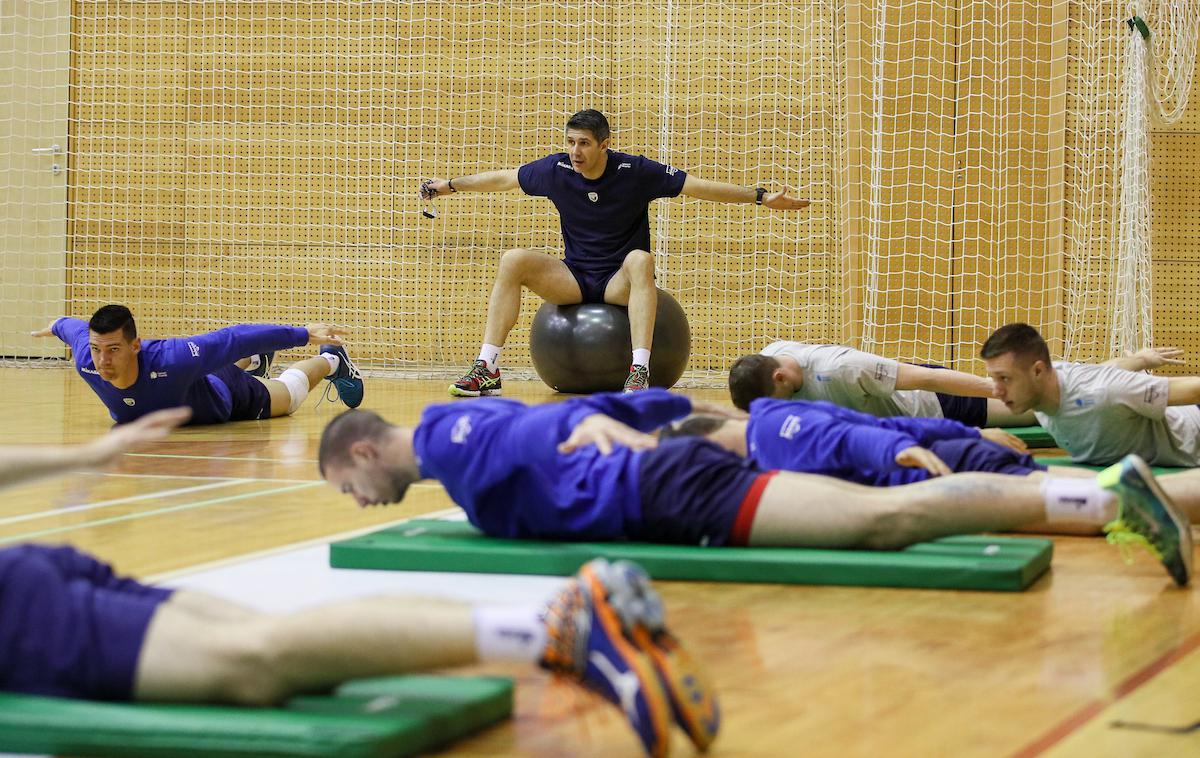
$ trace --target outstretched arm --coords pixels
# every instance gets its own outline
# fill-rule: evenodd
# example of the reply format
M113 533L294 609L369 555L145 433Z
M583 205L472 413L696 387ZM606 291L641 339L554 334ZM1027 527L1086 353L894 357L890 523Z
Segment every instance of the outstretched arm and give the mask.
M1181 348L1166 347L1162 348L1155 348L1151 347L1140 350L1136 352L1126 351L1124 356L1105 361L1103 365L1113 366L1131 371L1140 371L1152 369L1167 365L1183 365L1186 361L1181 357L1184 352Z
M192 372L198 375L210 373L230 364L241 358L257 353L282 350L307 345L341 344L345 330L326 324L310 324L304 327L297 327L269 324L240 324L189 337L163 340L171 351L178 370Z
M192 412L187 408L173 408L150 413L133 422L117 427L107 434L88 443L70 446L42 447L0 447L0 487L11 486L43 476L80 467L96 467L104 465L130 449L163 438L174 428L185 422Z
M758 198L757 189L720 182L711 181L697 178L689 174L684 183L681 193L698 199L726 203L756 203ZM762 205L775 210L796 210L806 208L809 204L808 200L793 198L788 195L789 188L785 187L782 191L763 194Z
M897 373L896 390L924 390L966 397L978 397L989 398L993 396L993 385L990 379L947 369L938 369L901 363Z
M1171 406L1200 404L1200 377L1168 377L1167 405Z
M519 188L518 169L502 169L448 179L433 178L423 181L420 188L421 200L428 200L435 197L453 194L459 192L500 192Z

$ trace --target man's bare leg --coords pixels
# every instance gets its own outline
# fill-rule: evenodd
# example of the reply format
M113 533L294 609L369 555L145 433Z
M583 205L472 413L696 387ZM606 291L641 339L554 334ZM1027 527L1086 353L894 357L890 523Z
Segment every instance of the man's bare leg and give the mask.
M987 473L954 474L900 487L874 488L825 477L779 472L769 481L760 500L749 537L751 546L790 546L832 548L897 549L919 542L948 535L1008 530L1046 519L1046 510L1038 482L1029 478Z

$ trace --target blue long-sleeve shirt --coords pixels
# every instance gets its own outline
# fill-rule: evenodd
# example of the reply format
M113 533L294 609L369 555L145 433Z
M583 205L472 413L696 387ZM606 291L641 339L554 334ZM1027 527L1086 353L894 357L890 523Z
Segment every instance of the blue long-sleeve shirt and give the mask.
M138 355L138 375L134 384L124 389L117 388L100 377L91 356L87 321L71 318L59 318L51 329L57 337L72 348L76 369L108 409L116 423L127 423L155 410L185 405L193 409L189 424L208 424L229 421L233 399L224 383L209 374L255 353L284 350L307 344L309 336L306 328L263 324L232 326L204 334L180 338L143 340Z
M926 447L939 440L981 437L978 430L949 419L906 417L877 417L825 402L783 400L760 398L751 402L746 437L749 457L762 468L821 474L872 486L888 486L924 480L930 476L926 470L898 466L895 456L904 449L915 446Z
M545 405L527 406L517 401L493 398L434 405L426 408L414 433L414 447L422 477L440 480L455 503L464 509L471 523L491 536L569 540L614 540L627 536L627 525L638 523L642 515L639 491L639 453L619 445L606 457L593 444L564 455L556 449L584 417L599 412L647 433L690 412L690 400L656 388L632 394L604 393Z

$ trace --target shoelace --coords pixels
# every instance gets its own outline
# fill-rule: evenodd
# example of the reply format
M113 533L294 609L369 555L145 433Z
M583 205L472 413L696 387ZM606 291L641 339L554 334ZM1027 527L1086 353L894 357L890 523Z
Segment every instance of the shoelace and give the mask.
M1117 547L1125 563L1130 565L1133 561L1133 547L1140 547L1146 550L1158 560L1162 561L1162 555L1159 549L1144 536L1134 531L1124 522L1119 519L1104 526L1107 542Z

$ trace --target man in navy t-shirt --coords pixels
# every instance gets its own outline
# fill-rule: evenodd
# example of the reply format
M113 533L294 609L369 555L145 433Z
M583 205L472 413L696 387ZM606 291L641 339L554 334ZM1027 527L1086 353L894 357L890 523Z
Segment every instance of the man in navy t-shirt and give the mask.
M567 152L550 155L515 169L497 170L449 180L431 179L421 183L422 199L459 192L487 192L520 189L529 195L548 197L559 211L566 258L562 260L523 248L505 251L490 298L483 348L469 373L449 387L450 395L466 397L501 394L498 354L519 313L522 287L527 287L552 304L609 303L628 306L633 352L626 392L648 387L648 368L657 305L647 206L655 199L683 195L719 202L756 203L779 211L806 208L808 201L789 197L786 190L775 192L698 179L681 170L643 157L609 150L610 127L603 113L587 109L573 115L566 124Z
M87 321L63 316L33 336L55 336L71 347L77 371L105 405L116 423L127 423L153 411L180 406L191 408L191 424L209 424L230 421L264 419L294 413L309 393L322 379L329 379L346 405L357 408L363 397L363 380L341 344L342 330L323 324L295 327L265 324L237 325L193 337L140 340L132 313L123 305L105 305ZM294 363L276 379L258 378L233 364L243 357L308 345L321 344L319 355Z

